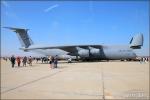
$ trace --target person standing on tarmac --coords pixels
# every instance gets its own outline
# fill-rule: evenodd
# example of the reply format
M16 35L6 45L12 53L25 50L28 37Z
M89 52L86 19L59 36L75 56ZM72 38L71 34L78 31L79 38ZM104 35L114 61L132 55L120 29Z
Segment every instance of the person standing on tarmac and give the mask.
M15 62L15 58L13 54L12 57L10 59L12 66L12 68L14 68Z
M28 60L29 61L29 65L32 66L32 57L30 56Z
M54 57L52 56L51 60L52 58L52 68L54 68Z
M54 68L57 68L58 59L57 54L54 59Z
M53 68L52 63L52 56L50 56L49 59L50 68Z
M19 56L15 59L17 60L18 67L20 67L21 59Z
M27 58L27 57L25 56L22 61L24 67L25 66L26 68Z

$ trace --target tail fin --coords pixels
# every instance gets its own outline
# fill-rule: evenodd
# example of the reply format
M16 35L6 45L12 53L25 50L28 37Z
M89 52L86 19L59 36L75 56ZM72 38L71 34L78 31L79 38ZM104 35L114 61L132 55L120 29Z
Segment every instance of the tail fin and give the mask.
M16 32L16 33L18 37L20 42L21 42L21 46L25 48L28 48L31 44L32 46L33 42L29 36L27 32L28 32L29 29L13 28L11 27L3 27L9 29L15 32Z
M138 34L133 37L132 38L130 42L130 48L135 49L140 49L141 47L142 45L143 47L143 34Z

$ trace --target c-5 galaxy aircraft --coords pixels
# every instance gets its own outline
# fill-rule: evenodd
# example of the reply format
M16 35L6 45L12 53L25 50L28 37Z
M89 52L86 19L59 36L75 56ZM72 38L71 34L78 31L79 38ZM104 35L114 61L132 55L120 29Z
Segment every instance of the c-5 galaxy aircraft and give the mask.
M87 60L93 59L106 60L130 60L135 58L136 56L136 55L133 51L133 49L140 49L143 44L143 36L142 34L138 34L132 38L129 45L125 46L115 46L97 45L77 45L59 46L47 46L43 47L41 46L37 46L33 45L33 43L31 39L28 34L28 29L15 28L9 27L3 27L9 29L15 32L17 32L16 33L18 37L22 47L20 49L26 52L31 51L36 52L42 54L46 56L53 56L58 55L58 57L66 56L66 57L70 56L74 56L78 59Z

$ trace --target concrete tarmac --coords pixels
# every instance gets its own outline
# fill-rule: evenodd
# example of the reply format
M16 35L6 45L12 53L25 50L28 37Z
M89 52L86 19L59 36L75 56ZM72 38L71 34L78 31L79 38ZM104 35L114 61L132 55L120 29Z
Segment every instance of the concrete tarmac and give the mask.
M118 61L108 62L87 62L73 63L69 63L59 62L57 69L50 69L49 64L33 63L33 66L19 67L15 66L15 68L11 68L11 63L8 61L1 60L1 99L149 99L149 63L131 62L122 62Z

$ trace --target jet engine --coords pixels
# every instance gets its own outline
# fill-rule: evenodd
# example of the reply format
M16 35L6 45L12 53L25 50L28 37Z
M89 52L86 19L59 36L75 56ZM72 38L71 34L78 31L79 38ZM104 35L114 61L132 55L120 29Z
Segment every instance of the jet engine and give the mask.
M78 50L78 55L81 57L85 58L89 57L89 50L85 49L82 49Z
M99 56L100 54L100 49L90 49L90 54L93 56Z
M100 55L100 49L95 48L91 47L89 47L90 53L91 56L95 57L99 57Z

